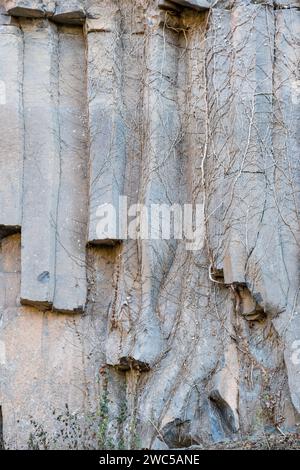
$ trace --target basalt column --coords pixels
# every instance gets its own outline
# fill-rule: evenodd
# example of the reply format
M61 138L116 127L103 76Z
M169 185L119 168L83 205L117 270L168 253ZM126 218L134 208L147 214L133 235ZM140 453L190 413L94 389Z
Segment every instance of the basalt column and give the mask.
M109 2L105 1L97 4L93 10L92 5L88 11L91 18L87 20L86 28L87 46L88 103L89 111L90 170L89 215L88 242L94 244L112 244L120 239L119 231L121 221L114 219L108 227L104 226L102 230L97 228L99 222L106 214L107 208L119 213L119 198L123 193L126 151L125 150L125 134L126 130L123 118L122 89L123 46L121 40L121 15L119 6L117 1Z

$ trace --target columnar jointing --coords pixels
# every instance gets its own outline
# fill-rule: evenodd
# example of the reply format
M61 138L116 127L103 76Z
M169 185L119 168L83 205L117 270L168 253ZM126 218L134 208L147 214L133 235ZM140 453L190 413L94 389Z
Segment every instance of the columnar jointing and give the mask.
M159 0L158 5L160 8L167 9L172 9L178 7L176 6L180 7L191 8L195 10L201 11L209 9L211 5L211 1L209 0Z
M106 230L101 231L97 226L99 219L105 215L105 207L112 207L118 215L119 198L123 193L125 169L125 126L122 115L123 108L122 103L122 51L120 23L120 11L114 4L109 8L105 8L105 3L94 15L94 19L87 20L86 28L87 34L87 44L88 62L87 66L88 84L89 125L90 139L90 196L88 242L94 244L112 244L120 239L121 221L117 220Z
M142 289L142 305L139 321L139 331L136 342L136 347L138 354L142 354L151 365L162 351L162 342L157 314L157 304L159 292L165 275L172 265L176 249L176 240L162 240L159 225L162 215L151 210L156 205L171 205L180 203L180 185L181 165L178 149L182 136L182 130L179 115L177 90L179 43L179 34L166 25L167 18L163 14L158 24L147 30L146 57L146 67L147 71L144 98L144 143L142 163L142 186L140 196L141 201L151 215L148 233L142 234L141 251L141 265L143 282ZM158 232L152 231L155 226Z
M229 11L212 10L208 32L208 51L207 58L209 107L208 112L210 130L206 188L208 232L211 262L216 271L223 271L225 285L230 285L235 292L237 311L249 320L261 319L262 315L271 319L280 336L285 338L285 355L293 404L299 411L299 379L293 359L293 349L300 327L298 315L293 314L299 307L299 208L299 65L299 12L293 2L276 2L275 6L258 4L238 5ZM223 45L217 40L215 32L221 22Z
M29 22L25 20L23 25L25 49L24 98L25 140L26 152L24 168L22 273L21 302L27 304L63 311L83 311L86 298L85 242L87 197L86 190L86 133L85 80L75 72L84 68L84 47L82 31L76 27L57 27L46 20Z
M0 80L1 104L1 139L3 143L0 154L2 171L0 222L0 236L5 236L22 227L22 255L21 304L65 312L82 312L86 302L86 263L85 256L88 198L87 175L87 114L85 70L85 47L82 28L75 25L83 23L84 15L82 2L40 2L9 2L5 4L8 12L22 18L13 20L8 16L1 16L0 36L2 44L0 52L1 72ZM73 26L59 26L47 20L49 16L59 23L71 23Z
M22 107L22 85L23 63L22 59L23 49L22 34L18 27L12 24L11 20L0 13L0 143L0 165L1 169L0 174L0 239L21 229L21 206L23 151L23 130Z
M300 147L299 116L300 112L299 65L300 21L300 10L276 10L275 15L275 53L274 76L274 121L273 144L276 167L274 174L274 197L279 214L278 221L278 235L282 257L281 269L277 270L276 287L280 284L282 295L286 303L286 311L279 316L275 323L281 336L285 336L285 359L288 371L289 385L293 402L298 412L300 412L299 364L293 358L295 344L299 341L300 321L300 315L294 313L299 311L299 287L300 283L299 260L300 227L299 223L300 203L299 191L300 183L300 170L299 161ZM278 248L271 245L269 253L273 257L274 250Z

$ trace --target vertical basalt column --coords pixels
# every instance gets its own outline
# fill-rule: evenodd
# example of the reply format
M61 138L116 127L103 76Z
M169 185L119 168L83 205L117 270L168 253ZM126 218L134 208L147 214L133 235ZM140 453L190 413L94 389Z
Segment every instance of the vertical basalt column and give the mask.
M60 159L59 176L59 186L57 214L55 279L54 300L53 306L55 310L70 312L74 311L79 312L83 311L86 301L87 290L86 283L86 259L85 254L87 222L88 193L87 170L87 115L85 65L85 47L82 28L74 26L63 26L58 28L58 46L59 78L58 82L59 96L58 104L59 116Z
M138 203L141 179L143 129L143 101L145 69L145 38L144 34L145 20L144 10L138 0L134 2L124 2L122 10L122 36L124 60L123 65L124 80L123 85L123 117L126 128L126 139L125 143L126 157L126 168L124 184L124 194L128 208ZM146 364L135 362L134 356L135 330L139 317L141 305L141 285L138 243L135 239L124 240L120 248L116 262L114 280L114 297L109 312L106 345L106 363L126 369L131 367L146 368Z
M125 127L122 115L123 108L122 101L122 70L123 66L120 17L120 11L117 1L102 2L93 13L93 18L87 20L86 30L87 34L87 58L89 123L90 139L90 186L88 242L94 244L112 244L119 240L119 222L116 218L106 230L97 230L97 224L104 215L103 208L110 206L118 215L119 197L123 194L125 167Z
M43 308L51 308L53 304L55 277L58 195L60 171L60 141L58 111L58 38L56 26L45 20L23 20L22 27L24 38L24 83L23 87L24 99L25 142L24 183L22 229L22 261L21 302Z
M300 210L300 169L299 165L300 143L300 124L299 120L300 98L299 46L300 42L300 11L295 8L284 10L276 10L275 15L275 24L276 28L275 39L274 94L274 121L273 136L274 158L276 162L274 173L274 192L273 197L278 213L277 220L281 254L282 258L281 268L277 273L286 304L285 310L274 322L277 329L285 344L285 361L287 366L290 391L293 403L298 412L300 412L300 380L298 356L300 331L299 300L299 286L300 228L299 224ZM274 289L270 290L270 297L275 295Z
M141 305L138 318L136 322L136 339L134 349L134 357L139 358L145 363L153 364L162 352L163 344L157 309L158 296L164 279L171 268L176 253L177 241L171 231L169 235L162 231L164 225L171 229L171 222L164 214L155 212L155 208L166 206L170 210L171 206L178 204L180 209L181 167L181 158L179 148L182 136L182 132L178 101L178 72L179 34L172 26L169 15L164 13L161 17L149 17L146 42L146 76L144 98L144 133L142 167L142 184L140 192L140 201L145 209L148 217L144 218L144 209L140 214L138 226L139 250L141 268ZM179 215L175 212L175 218Z
M22 182L24 147L22 103L23 54L23 44L21 31L18 26L14 25L8 17L2 16L0 11L0 165L1 169L0 174L0 239L10 234L20 230L21 222L21 210Z
M208 18L208 26L206 36L206 58L203 84L204 82L206 90L206 96L203 105L205 112L205 117L202 122L205 129L205 143L202 156L202 178L205 189L205 209L209 257L213 275L221 274L223 268L224 250L224 221L225 203L224 199L226 163L230 156L229 140L232 135L232 123L229 117L230 105L232 97L230 80L232 52L231 47L231 12L222 8L211 9Z
M151 218L152 208L164 205L168 212L173 203L180 203L181 173L181 161L178 147L181 139L181 125L178 107L178 58L179 34L167 24L169 14L148 10L146 18L147 22L146 35L143 39L145 45L143 75L144 90L143 95L143 115L141 143L142 147L140 187L137 206L129 208L128 236L136 240L135 247L129 240L120 254L117 264L115 278L116 289L109 316L108 337L106 346L107 363L126 370L133 367L142 370L148 370L156 363L163 351L163 340L158 311L158 296L164 278L171 268L176 251L177 243L172 234L164 240L158 222L162 220L169 230L170 222L163 214L154 221L155 215ZM137 262L135 276L133 266Z
M218 159L214 163L224 175L223 212L224 262L224 277L227 284L248 282L246 276L248 259L257 245L262 218L272 216L272 206L268 197L268 180L272 172L272 107L274 24L273 9L267 6L257 5L248 5L235 7L231 13L231 28L232 32L231 47L230 98L225 90L226 82L224 86L223 97L229 102L228 127L221 128L224 137L228 136L228 142L219 140ZM225 110L220 108L220 118ZM230 45L227 52L230 54Z

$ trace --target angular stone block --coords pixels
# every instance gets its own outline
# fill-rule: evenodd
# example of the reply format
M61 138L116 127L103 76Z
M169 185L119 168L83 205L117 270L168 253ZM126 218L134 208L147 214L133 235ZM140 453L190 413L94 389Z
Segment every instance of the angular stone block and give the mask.
M85 46L81 27L65 26L58 28L59 42L58 50L59 70L59 80L58 84L59 94L58 111L59 109L60 166L59 187L56 228L56 250L55 283L53 309L63 312L82 312L85 306L87 294L86 277L86 240L88 195L87 170L88 155L87 142L87 124L86 80L80 72L85 71Z
M24 99L25 139L24 185L23 202L22 241L22 260L21 303L44 308L52 308L53 303L55 280L57 217L60 168L60 145L58 111L58 39L56 26L44 19L37 22L23 21L22 26L24 34L24 83L23 87Z
M198 177L205 178L207 228L211 257L210 262L215 271L223 271L224 253L224 216L226 209L224 198L225 173L226 163L229 153L229 139L232 133L232 123L229 117L231 98L231 54L227 52L231 45L231 12L226 9L211 9L209 20L209 25L204 46L206 51L206 61L203 67L207 69L204 73L203 82L207 81L207 111L209 118L209 125L207 129L210 137L208 141L207 152L207 157L202 165L205 174ZM206 108L204 96L203 100L202 109ZM204 144L202 154L205 154L205 144ZM205 143L205 134L202 139ZM207 119L206 115L203 120Z
M190 8L197 10L206 10L210 8L211 7L211 3L209 1L205 0L172 0L170 1L164 2L166 1L160 1L158 6L162 6L166 3L172 5L172 3L183 7Z
M13 16L27 17L31 17L40 18L46 16L50 16L54 14L55 8L55 1L53 0L6 0L5 6L8 13Z
M98 225L101 215L98 211L110 204L118 215L119 205L119 196L123 195L126 151L125 146L126 127L122 117L123 102L122 93L122 81L120 71L120 63L122 63L122 48L120 44L120 35L118 29L119 19L118 12L113 11L107 20L110 27L106 30L101 29L96 32L88 32L87 39L87 47L88 61L87 65L88 83L89 120L90 140L90 193L88 242L94 244L110 244L119 240L119 228L118 223L107 232L98 230Z
M83 24L85 20L86 14L85 15L84 0L69 0L65 1L59 0L57 4L54 14L52 18L54 21L66 24Z
M239 372L239 366L237 349L235 345L230 344L224 354L223 363L223 368L217 372L213 378L213 387L210 393L210 398L215 404L221 417L228 427L233 433L237 433L239 429L238 400Z
M57 27L44 19L36 22L24 21L22 25L25 43L24 98L25 132L25 154L22 238L22 267L21 300L22 304L64 312L82 312L85 306L87 292L85 251L87 220L86 209L88 204L87 191L87 173L86 90L84 77L73 70L85 70L85 51L81 27Z
M24 152L24 139L23 128L24 130L22 103L22 80L23 58L23 43L21 31L18 27L10 25L0 25L0 143L0 165L1 169L0 176L0 239L10 234L20 230L22 216L21 211L22 185L23 162Z

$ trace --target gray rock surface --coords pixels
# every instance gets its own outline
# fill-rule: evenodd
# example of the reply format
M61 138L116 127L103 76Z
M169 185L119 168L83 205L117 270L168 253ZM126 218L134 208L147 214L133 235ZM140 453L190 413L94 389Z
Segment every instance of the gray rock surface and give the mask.
M8 234L20 230L21 222L22 172L24 149L24 140L22 120L22 90L20 86L22 79L22 53L23 49L22 36L18 27L8 23L5 16L0 15L3 21L0 21L0 65L1 69L0 78L0 138L1 142L0 163L1 167L0 178L0 239Z
M207 11L193 8L203 2L124 0L88 0L84 2L24 2L0 1L0 406L3 419L3 436L6 448L150 448L157 449L184 448L252 438L265 440L268 434L297 432L300 421L299 190L299 10L296 2L235 0L213 2ZM120 230L104 235L97 231L99 205L118 204L118 196L126 196L128 205L143 203L148 210L152 204L199 203L203 234L197 249L187 250L187 240L127 239ZM117 218L117 228L125 228L125 210ZM142 230L142 216L128 219Z
M5 7L8 14L19 17L35 17L35 18L54 15L55 7L55 0L32 0L34 1L28 0L5 0Z
M58 40L56 26L42 19L37 23L27 19L22 26L24 37L24 81L23 85L24 101L25 145L23 206L22 217L22 268L21 303L45 307L51 309L53 302L55 279L56 228L60 169L59 152L60 147L59 134L59 125L57 112L58 100L58 65L57 54Z
M172 5L177 5L181 7L190 8L200 11L209 9L211 6L211 2L210 2L206 0L173 0L169 1L164 0L160 0L158 4L160 8L168 8L172 9L175 7Z
M104 3L97 19L87 21L87 69L90 141L90 193L88 242L95 244L108 244L115 243L119 238L118 234L119 230L118 224L113 228L112 233L97 233L97 226L102 217L97 215L99 207L111 204L118 212L119 204L119 196L123 196L124 176L126 159L125 142L126 127L122 116L123 110L123 85L121 71L123 61L120 28L120 12L117 5L108 6Z

